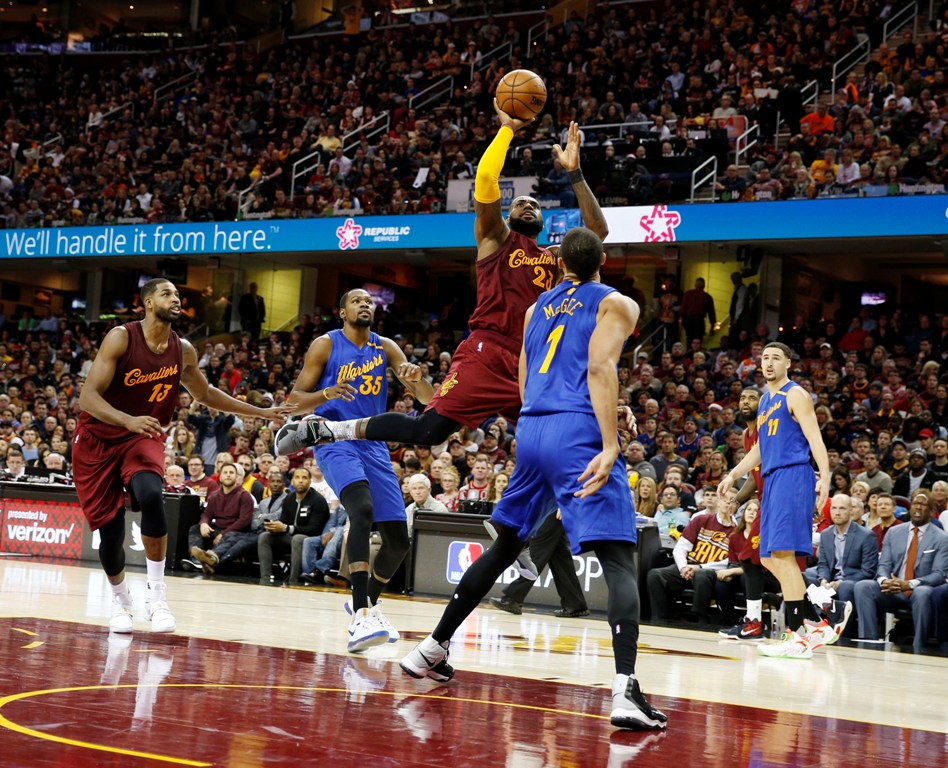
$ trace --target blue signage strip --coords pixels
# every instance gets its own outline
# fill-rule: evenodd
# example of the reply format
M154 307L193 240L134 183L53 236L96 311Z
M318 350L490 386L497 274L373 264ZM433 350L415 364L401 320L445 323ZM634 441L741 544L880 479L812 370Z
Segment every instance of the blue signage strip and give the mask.
M60 258L73 257L213 255L250 253L409 249L474 247L473 214L450 214L311 219L55 228L0 231L0 258ZM642 206L604 209L610 231L608 243L682 242L948 235L948 195L805 201ZM539 240L542 244L556 243L568 229L581 223L578 210L545 209L545 228Z

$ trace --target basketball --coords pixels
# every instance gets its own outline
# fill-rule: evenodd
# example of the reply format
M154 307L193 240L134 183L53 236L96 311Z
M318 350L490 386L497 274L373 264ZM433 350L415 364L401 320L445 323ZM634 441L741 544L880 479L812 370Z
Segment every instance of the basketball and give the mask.
M528 120L536 116L542 109L545 104L547 96L546 87L541 77L532 71L521 69L507 72L498 84L495 95L500 109L512 117L521 120Z

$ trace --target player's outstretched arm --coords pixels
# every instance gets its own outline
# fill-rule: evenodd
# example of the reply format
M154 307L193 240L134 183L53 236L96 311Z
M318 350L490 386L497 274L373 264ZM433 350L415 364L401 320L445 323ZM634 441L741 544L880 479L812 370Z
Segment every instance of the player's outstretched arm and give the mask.
M568 130L567 145L565 149L558 144L554 144L553 151L554 156L568 173L572 188L577 197L577 200L585 226L591 230L604 241L608 235L608 226L601 208L595 196L583 177L580 166L580 151L581 135L576 121L571 121Z
M304 359L304 365L287 399L287 404L291 406L293 414L308 413L332 399L354 400L356 390L347 382L338 383L317 391L313 391L323 374L332 350L332 342L330 336L324 335L315 339L310 345Z
M382 337L383 346L389 365L397 379L408 389L417 400L423 404L428 404L435 394L431 383L422 377L421 367L408 361L403 351L392 339Z
M510 232L502 212L499 180L510 143L516 131L529 122L516 119L501 110L495 98L494 105L501 127L479 161L475 177L474 201L475 219L474 232L478 251L477 258L484 258L498 249L505 241Z
M619 388L617 372L617 366L625 341L633 332L638 319L638 308L634 301L618 293L612 293L601 301L595 329L590 339L588 351L589 359L587 379L592 405L600 430L603 448L589 463L578 481L584 484L581 489L574 494L578 497L590 496L605 484L619 454L617 401Z
M787 393L787 399L790 412L798 422L807 440L818 468L819 474L817 485L817 509L822 509L828 497L831 477L828 460L828 455L816 417L813 401L807 392L800 387L794 387Z
M106 336L94 361L79 398L80 408L101 422L115 426L125 427L133 433L145 435L159 435L163 432L161 423L152 416L142 416L134 417L117 409L105 400L104 394L115 376L117 364L128 348L128 333L124 327L112 328Z
M285 404L271 408L261 408L235 398L210 384L198 366L198 359L194 348L186 339L181 339L182 353L182 364L181 381L192 397L208 407L217 410L247 416L258 417L281 424L293 409Z

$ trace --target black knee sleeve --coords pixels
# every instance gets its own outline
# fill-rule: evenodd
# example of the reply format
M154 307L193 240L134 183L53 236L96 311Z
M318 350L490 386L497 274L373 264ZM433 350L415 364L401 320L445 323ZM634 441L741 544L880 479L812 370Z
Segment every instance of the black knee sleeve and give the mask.
M366 424L365 437L369 440L376 440L424 445L436 445L442 443L462 425L457 422L443 416L432 410L415 417L394 413L387 413L372 417Z
M346 510L350 525L347 542L348 563L368 562L370 550L369 541L373 516L374 506L367 481L359 481L346 487L340 495L340 500Z
M125 536L125 512L122 508L112 519L98 530L100 538L98 553L99 560L107 576L115 576L122 572L125 566L124 542Z
M407 554L410 547L410 542L406 523L399 521L386 521L377 523L383 544L376 556L372 570L372 576L379 582L386 583L392 578Z
M142 471L133 476L130 484L132 493L142 514L141 531L144 536L159 538L167 535L167 524L164 511L162 494L163 482L161 476L149 471Z

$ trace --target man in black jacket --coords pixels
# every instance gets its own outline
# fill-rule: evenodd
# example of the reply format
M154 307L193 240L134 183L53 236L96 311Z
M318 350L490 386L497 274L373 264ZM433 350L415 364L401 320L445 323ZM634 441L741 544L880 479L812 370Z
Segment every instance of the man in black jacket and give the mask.
M908 497L916 490L920 488L931 490L934 483L939 479L938 475L926 467L927 455L924 449L916 448L909 453L909 465L908 470L896 478L893 489L894 495Z
M282 505L280 519L264 523L264 529L257 541L262 583L269 583L275 554L280 557L290 553L290 583L298 583L301 571L303 542L308 537L321 535L330 514L328 504L323 496L311 487L311 475L307 469L300 467L293 471L292 486L295 492L287 496Z

